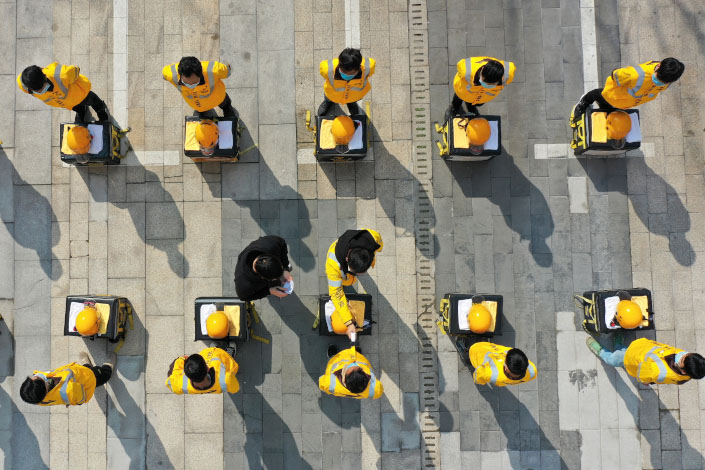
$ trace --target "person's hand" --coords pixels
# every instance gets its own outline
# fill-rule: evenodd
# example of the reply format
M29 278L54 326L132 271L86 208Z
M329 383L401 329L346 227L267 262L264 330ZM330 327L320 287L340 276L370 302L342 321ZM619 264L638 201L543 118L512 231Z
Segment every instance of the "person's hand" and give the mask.
M350 339L352 342L352 334L356 332L356 326L354 322L347 326L346 336L347 335Z
M270 294L280 298L286 297L288 294L279 287L271 287L269 290Z
M290 282L293 281L293 278L290 272L285 270L283 276L286 282Z

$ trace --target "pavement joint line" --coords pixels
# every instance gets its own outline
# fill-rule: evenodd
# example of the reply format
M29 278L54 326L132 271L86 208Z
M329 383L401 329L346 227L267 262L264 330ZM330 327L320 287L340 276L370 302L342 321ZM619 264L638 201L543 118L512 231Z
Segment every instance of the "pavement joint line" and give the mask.
M355 48L360 49L360 13L359 0L345 0L345 23L346 43L346 47Z
M605 156L589 155L575 155L569 144L534 144L534 157L536 160L557 159L599 158L625 158L620 155ZM655 155L655 144L652 142L642 142L639 149L631 150L625 152L627 158L653 158Z
M598 75L597 52L596 30L594 0L581 0L580 5L581 31L581 38L583 65L584 93L586 93L598 87L599 80Z
M113 95L113 103L110 111L115 121L126 127L129 121L127 93L128 89L128 16L129 0L113 0ZM124 166L172 166L179 165L181 160L181 153L177 151L153 150L129 150L125 158L120 162Z

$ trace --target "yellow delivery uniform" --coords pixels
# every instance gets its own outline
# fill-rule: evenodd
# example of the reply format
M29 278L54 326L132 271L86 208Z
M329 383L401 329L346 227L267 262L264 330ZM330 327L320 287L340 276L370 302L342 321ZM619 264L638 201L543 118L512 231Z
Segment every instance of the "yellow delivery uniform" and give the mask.
M226 96L226 89L223 79L230 77L230 65L214 61L201 61L204 78L204 82L192 89L185 86L181 83L181 78L178 74L178 63L169 64L163 68L163 78L179 90L187 103L196 111L203 112L210 110L221 104L224 100Z
M629 374L640 382L646 384L678 384L686 382L692 378L690 376L677 374L666 362L664 358L670 355L674 355L684 351L684 350L644 338L633 341L628 347L624 357L624 367Z
M54 107L63 108L71 110L85 99L91 90L91 83L88 78L81 74L79 67L71 65L61 65L55 62L42 69L43 73L52 84L51 89L41 94L37 94L32 92L23 85L21 78L21 74L17 76L17 82L20 89L24 92L42 101L48 105Z
M346 231L339 239L332 243L328 250L326 262L326 273L329 290L329 295L335 307L335 311L340 317L342 323L347 324L354 320L342 286L352 286L356 281L356 276L348 271L345 257L349 249L358 246L365 246L375 253L371 267L375 267L376 253L381 251L383 247L381 236L376 230L364 229ZM369 243L365 244L365 237ZM368 240L370 235L373 241ZM367 232L369 236L363 233Z
M80 405L85 403L92 398L96 387L96 378L94 372L86 367L73 362L49 372L34 371L34 375L42 377L45 379L54 378L60 378L60 382L49 391L39 405L43 406L60 405Z
M483 104L495 99L505 86L513 81L516 69L514 62L504 61L490 57L482 56L484 57L472 57L461 60L457 63L457 72L453 82L455 94L464 102L474 105ZM500 62L504 67L504 75L501 83L492 88L485 88L480 85L474 85L474 78L478 70L490 60L494 60Z
M321 61L319 65L319 72L325 80L324 89L324 94L330 101L341 104L352 103L360 100L370 91L371 87L369 79L374 73L375 69L375 60L368 57L363 57L361 68L361 77L348 81L340 79L335 79L335 74L339 62L339 58Z
M215 378L212 386L205 390L201 390L194 388L189 379L184 373L184 364L188 356L183 356L176 359L174 363L173 370L166 382L166 386L175 394L190 394L223 393L223 391L233 394L239 392L239 383L236 376L239 367L235 360L224 350L216 347L203 349L199 354L204 358L209 369L214 368Z
M535 379L537 375L537 370L535 364L530 361L525 376L519 380L514 380L507 377L504 372L504 365L507 352L512 348L487 342L480 342L472 345L469 350L469 356L471 363L475 368L474 377L475 384L491 384L499 387L527 382Z
M332 395L342 397L350 397L360 399L365 399L369 398L376 399L380 398L383 394L383 387L381 382L377 379L372 370L369 360L360 353L356 353L352 347L344 350L331 357L327 365L324 375L319 378L319 386L320 390ZM342 370L349 365L355 365L360 367L370 378L368 385L364 391L359 394L355 394L349 391L343 384L336 374L339 370L342 375Z
M616 108L623 109L632 108L655 99L658 94L668 88L671 84L666 84L662 86L658 86L654 83L652 78L656 67L661 63L657 61L650 61L639 65L626 67L614 70L611 75L607 78L602 94L603 98L610 104Z

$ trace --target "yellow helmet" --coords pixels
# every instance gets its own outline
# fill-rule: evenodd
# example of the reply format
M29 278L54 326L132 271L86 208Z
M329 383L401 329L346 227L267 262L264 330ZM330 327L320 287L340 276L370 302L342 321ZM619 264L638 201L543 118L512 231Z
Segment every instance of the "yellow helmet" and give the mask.
M74 126L68 131L67 140L69 148L76 153L81 154L88 153L91 144L92 138L87 128L83 126Z
M338 313L334 311L331 317L331 326L334 333L339 334L346 334L347 330L347 326L342 322Z
M480 303L474 303L470 309L468 316L468 323L471 331L475 333L480 334L487 332L490 328L492 319L489 311L485 306Z
M491 133L491 129L488 121L484 118L476 118L470 119L465 129L467 137L471 146L482 146L489 140Z
M606 130L608 141L616 148L621 148L624 146L626 137L631 130L632 122L629 114L620 110L611 112L607 117L606 124Z
M211 120L201 120L196 128L195 135L198 142L202 149L210 149L215 147L218 141L219 135L218 125Z
M228 335L229 331L229 321L227 315L222 311L217 311L208 316L206 323L206 327L208 335L212 338L216 339L220 339L224 338Z
M630 300L621 300L618 304L616 318L622 328L629 329L634 329L641 325L643 318L642 311L638 304Z
M352 119L346 115L342 115L335 118L332 125L332 134L337 145L348 145L355 133L355 125Z
M83 336L93 336L99 332L100 319L96 308L92 306L85 306L79 313L76 319L76 329L79 334Z

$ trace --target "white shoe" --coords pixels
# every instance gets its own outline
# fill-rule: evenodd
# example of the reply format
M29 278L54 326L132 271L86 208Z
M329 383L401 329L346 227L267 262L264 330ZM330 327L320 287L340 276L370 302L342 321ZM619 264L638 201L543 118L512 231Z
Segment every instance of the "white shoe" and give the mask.
M80 352L79 355L79 361L82 365L87 364L91 366L93 365L92 361L90 357L87 352Z

